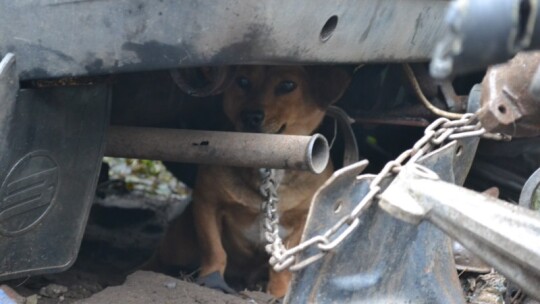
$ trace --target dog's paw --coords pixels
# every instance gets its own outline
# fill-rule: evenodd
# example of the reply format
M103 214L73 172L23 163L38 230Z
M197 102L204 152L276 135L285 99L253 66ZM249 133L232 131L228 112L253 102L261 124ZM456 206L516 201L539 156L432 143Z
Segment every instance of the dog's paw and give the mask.
M213 289L219 290L227 294L236 294L236 291L229 287L227 283L226 283L224 279L218 271L217 271L202 277L197 278L197 283L202 286L204 286Z

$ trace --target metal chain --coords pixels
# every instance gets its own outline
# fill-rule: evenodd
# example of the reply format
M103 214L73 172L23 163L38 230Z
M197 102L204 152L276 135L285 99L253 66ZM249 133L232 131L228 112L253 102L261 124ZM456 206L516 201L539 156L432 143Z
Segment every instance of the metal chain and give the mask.
M288 264L294 262L294 258L292 255L285 258L281 255L287 250L279 234L279 214L277 210L277 206L278 198L277 189L279 185L276 180L275 175L275 170L273 169L262 168L259 171L262 182L260 189L260 193L265 199L262 204L262 208L264 215L264 220L263 224L264 230L264 236L267 242L265 249L271 256L270 263L272 266L277 264L286 262Z
M344 216L323 234L312 237L291 248L287 249L279 235L279 215L277 209L278 197L277 190L278 186L274 177L275 173L274 169L259 169L262 182L260 189L261 194L265 199L262 205L262 209L265 215L264 223L265 237L268 244L264 247L271 256L269 262L276 272L288 269L292 271L298 271L324 257L326 253L337 246L351 234L360 223L359 217L373 202L380 193L382 180L392 174L397 174L406 163L413 163L428 152L432 151L446 142L461 138L481 136L497 140L509 140L510 137L500 134L487 133L478 120L475 114L463 114L460 119L452 120L445 118L438 118L425 129L423 137L416 142L411 149L405 151L394 160L387 163L383 169L374 178L371 182L369 191L348 215ZM319 249L317 253L300 261L295 256L309 247L315 247Z

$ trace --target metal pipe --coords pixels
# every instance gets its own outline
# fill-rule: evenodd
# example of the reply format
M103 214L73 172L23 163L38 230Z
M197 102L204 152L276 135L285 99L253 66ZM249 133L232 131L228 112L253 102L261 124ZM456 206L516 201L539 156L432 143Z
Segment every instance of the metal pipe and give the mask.
M316 173L321 173L327 166L329 159L329 149L327 140L320 134L309 136L286 135L207 131L172 129L111 126L108 132L108 138L105 155L115 157L120 157L161 160L179 162L244 167L307 170Z

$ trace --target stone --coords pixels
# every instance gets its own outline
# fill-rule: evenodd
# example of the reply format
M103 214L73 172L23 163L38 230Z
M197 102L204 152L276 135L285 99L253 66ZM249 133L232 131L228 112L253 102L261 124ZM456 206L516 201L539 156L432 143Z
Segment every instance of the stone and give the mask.
M67 292L68 292L68 288L64 286L56 284L48 284L50 285L44 287L40 289L39 294L45 297L52 298L58 298Z

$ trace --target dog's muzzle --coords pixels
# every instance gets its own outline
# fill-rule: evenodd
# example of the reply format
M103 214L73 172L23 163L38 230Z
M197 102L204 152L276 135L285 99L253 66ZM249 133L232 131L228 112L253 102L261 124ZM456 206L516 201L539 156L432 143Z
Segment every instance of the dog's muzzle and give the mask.
M243 125L243 129L246 131L253 132L261 132L262 130L263 123L265 116L264 112L260 110L251 110L247 111L242 111L241 114L241 120Z

